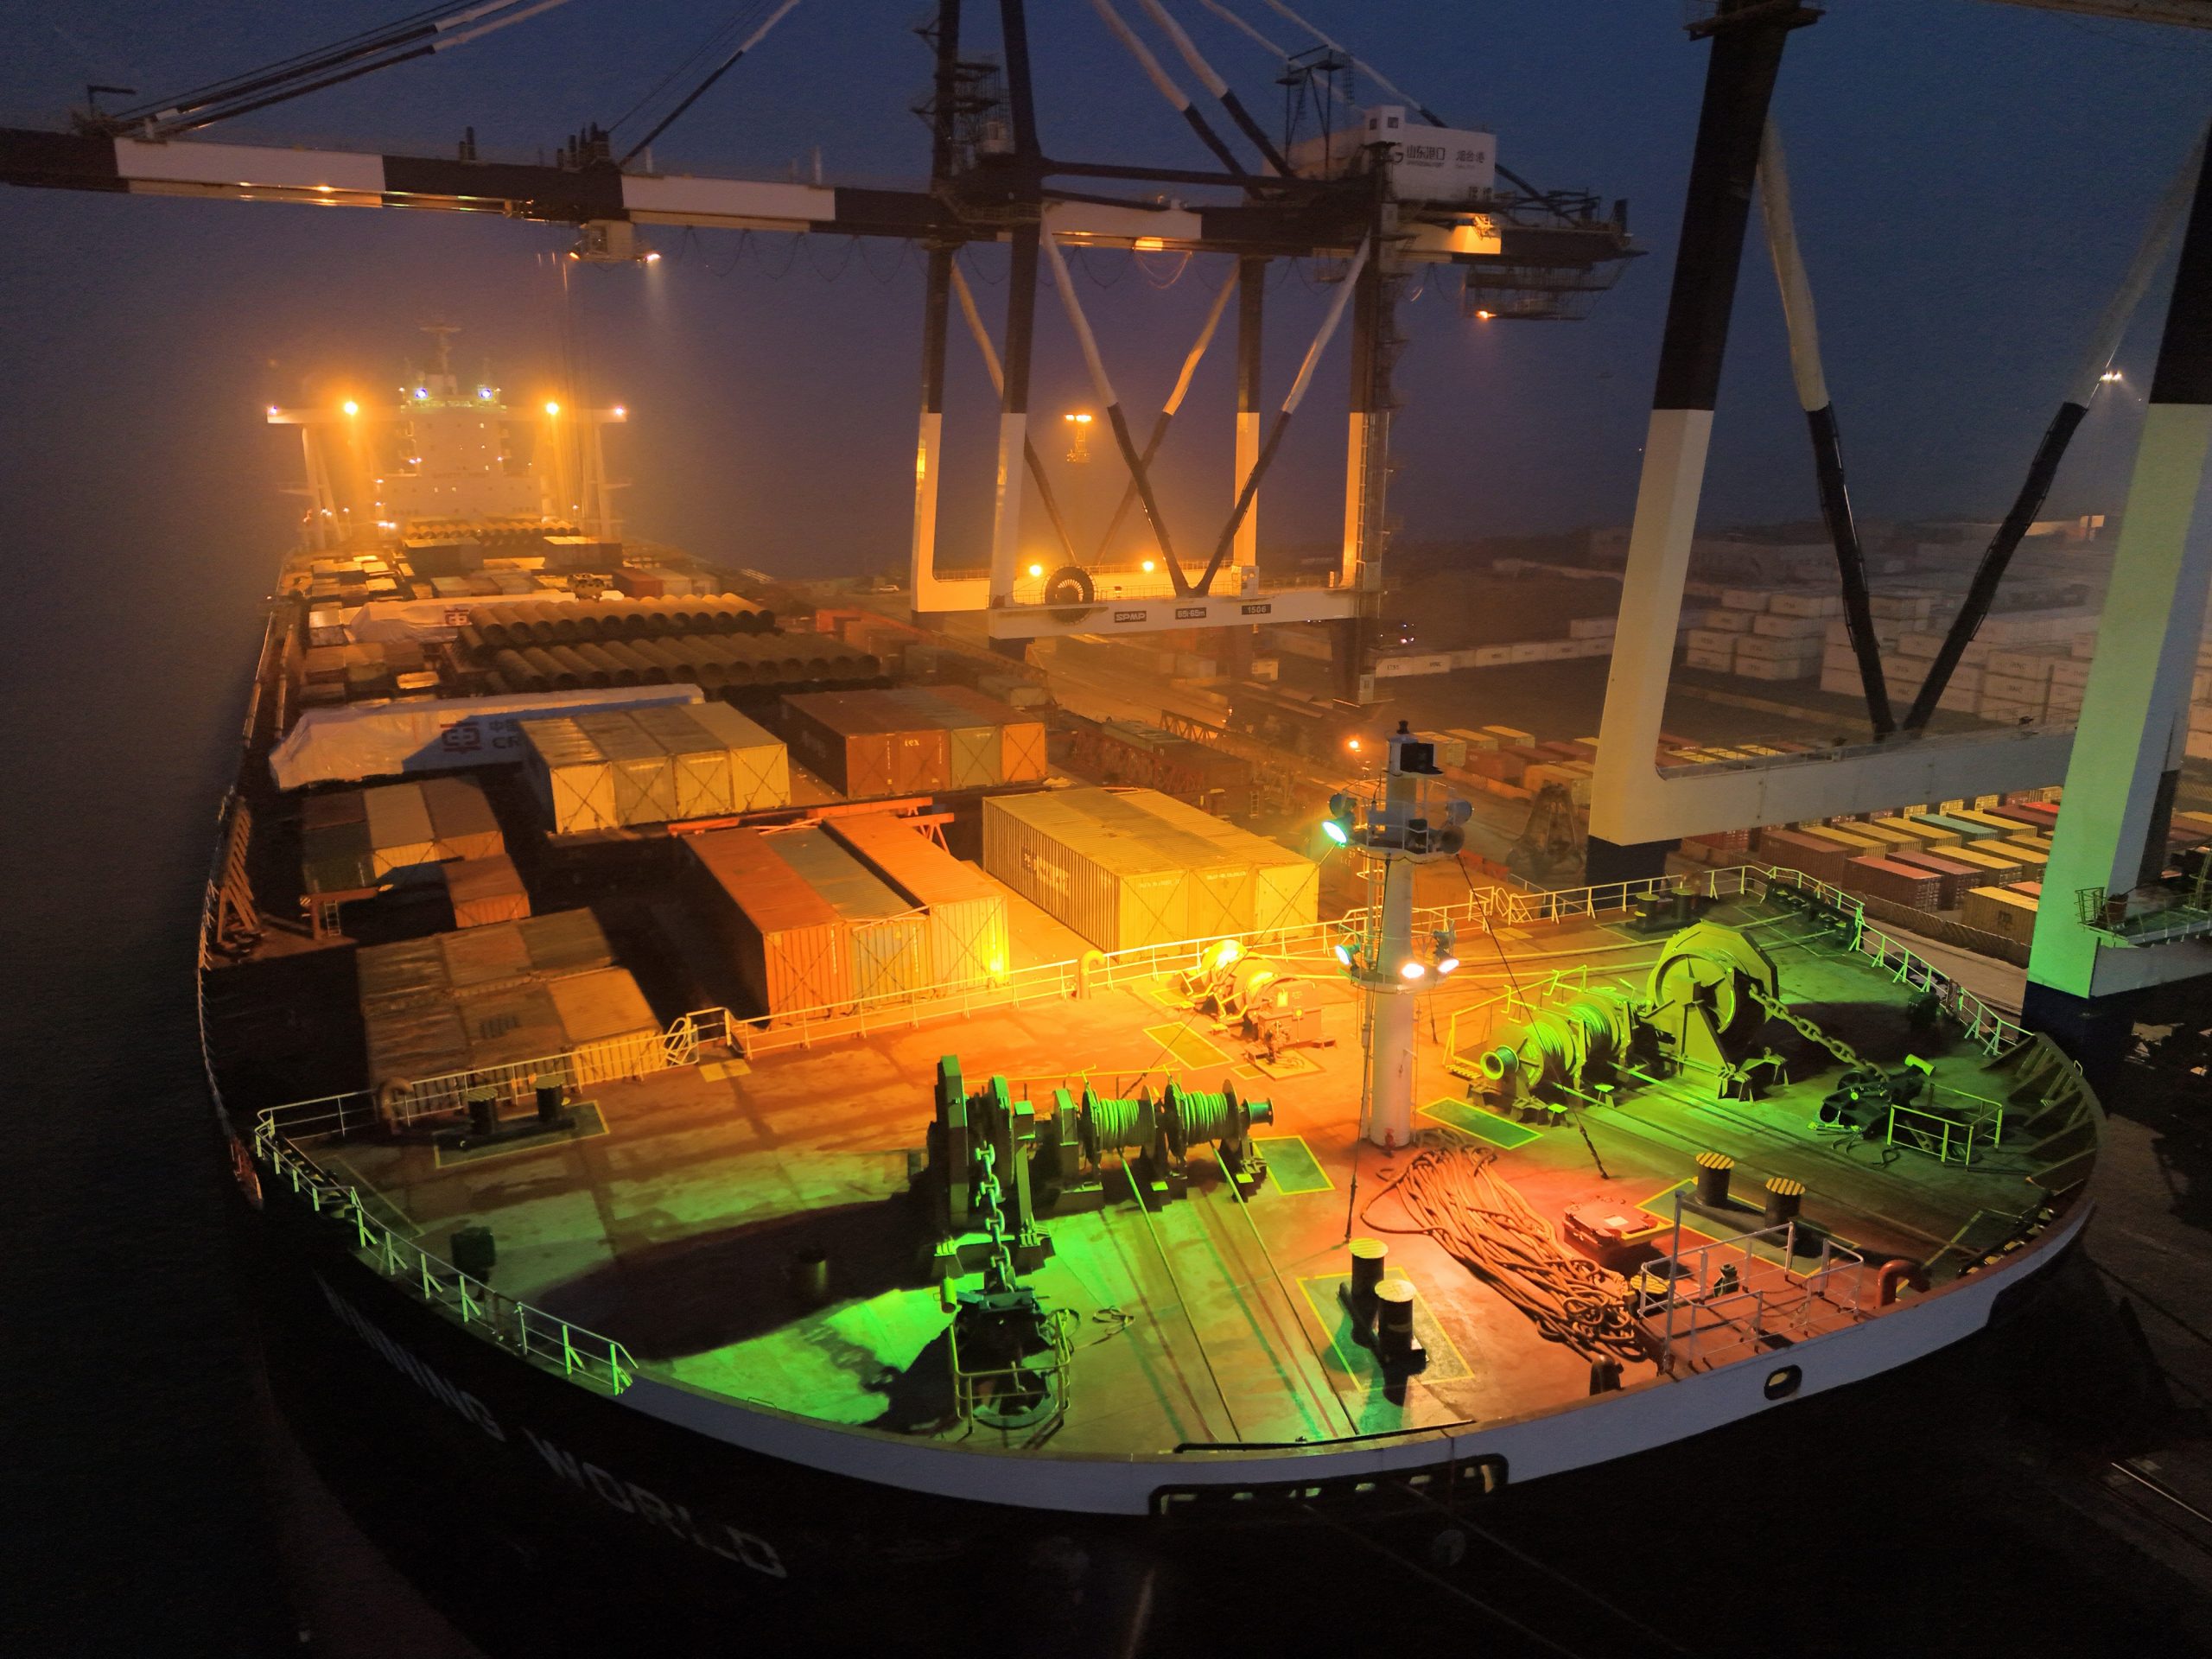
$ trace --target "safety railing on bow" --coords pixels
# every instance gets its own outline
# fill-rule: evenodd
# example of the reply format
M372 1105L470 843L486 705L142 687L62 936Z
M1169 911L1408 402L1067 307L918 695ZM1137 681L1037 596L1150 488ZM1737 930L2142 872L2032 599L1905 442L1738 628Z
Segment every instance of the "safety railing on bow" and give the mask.
M1735 1349L1754 1350L1773 1336L1800 1339L1824 1320L1854 1322L1860 1319L1863 1257L1821 1234L1814 1264L1801 1272L1796 1266L1802 1230L1808 1255L1813 1231L1795 1220L1687 1250L1682 1249L1682 1196L1675 1194L1672 1241L1669 1252L1638 1274L1633 1294L1637 1318L1659 1323L1660 1369L1671 1374L1679 1357L1693 1367L1708 1367Z
M254 1133L254 1155L264 1173L264 1192L287 1192L331 1225L350 1232L353 1252L386 1279L488 1338L580 1383L619 1395L636 1377L638 1364L620 1343L500 1293L414 1243L373 1215L357 1186L326 1171L296 1141L334 1141L371 1128L379 1121L373 1097L359 1091L273 1109L260 1114Z

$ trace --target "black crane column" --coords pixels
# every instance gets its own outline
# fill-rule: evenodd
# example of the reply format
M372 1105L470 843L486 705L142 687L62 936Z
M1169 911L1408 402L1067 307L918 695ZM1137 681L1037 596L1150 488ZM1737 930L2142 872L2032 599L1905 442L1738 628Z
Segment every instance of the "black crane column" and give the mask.
M1723 0L1715 16L1692 29L1712 42L1662 343L1608 685L1592 811L1586 879L1594 886L1662 877L1675 842L1639 837L1631 805L1637 774L1653 768L1719 386L1769 105L1788 35L1821 15L1811 8L1768 0Z
M1262 440L1262 347L1265 289L1269 262L1265 257L1241 256L1237 272L1236 397L1233 475L1240 494L1258 462ZM1255 499L1236 531L1231 556L1235 566L1256 568L1258 504ZM1249 672L1257 627L1233 627L1226 630L1228 672L1241 678Z
M950 288L957 244L931 244L927 255L923 331L921 404L916 461L916 486L910 570L912 604L917 620L933 611L935 558ZM959 86L957 71L962 0L939 0L935 27L930 35L934 54L931 171L933 190L944 191L954 170Z
M1364 704L1376 701L1373 655L1388 536L1386 521L1391 416L1395 406L1391 373L1400 346L1395 315L1400 282L1391 266L1397 211L1389 194L1388 168L1379 154L1373 158L1374 202L1370 220L1370 255L1357 276L1351 304L1351 381L1344 529L1341 580L1362 594L1357 615L1336 624L1341 696Z
M1041 166L1023 0L1000 0L1001 22L1014 147L1009 182L1033 215L1013 231L1003 350L1003 380L996 471L989 595L994 608L1009 603L1020 566L1020 524L1039 252ZM994 642L994 649L1014 655L1026 655L1026 645L1020 641Z

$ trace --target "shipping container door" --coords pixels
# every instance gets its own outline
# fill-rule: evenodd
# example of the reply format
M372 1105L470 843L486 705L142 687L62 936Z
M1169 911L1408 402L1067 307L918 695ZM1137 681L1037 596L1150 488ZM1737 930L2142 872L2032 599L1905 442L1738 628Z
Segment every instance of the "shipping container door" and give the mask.
M1012 721L1001 728L1002 781L1008 783L1042 780L1047 772L1045 726L1035 721Z
M925 922L920 915L848 923L853 997L859 1001L916 992L929 982L928 935Z

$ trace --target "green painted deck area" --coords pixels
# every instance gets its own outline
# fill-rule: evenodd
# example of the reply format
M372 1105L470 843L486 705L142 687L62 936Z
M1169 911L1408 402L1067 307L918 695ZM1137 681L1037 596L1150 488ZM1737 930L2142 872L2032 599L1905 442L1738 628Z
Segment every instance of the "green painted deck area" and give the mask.
M454 1163L422 1144L359 1140L313 1149L327 1169L361 1184L435 1252L464 1224L490 1226L499 1244L493 1287L620 1340L648 1370L832 1422L957 1438L945 1417L947 1316L920 1271L932 1237L907 1189L909 1154L924 1147L938 1057L957 1052L971 1087L996 1072L1040 1102L1069 1074L1130 1075L1185 1061L1184 1082L1210 1090L1248 1065L1247 1042L1200 1016L1163 1026L1157 983L910 1026L730 1063L728 1056L594 1090L605 1130ZM1240 1206L1208 1150L1192 1154L1187 1194L1143 1211L1116 1187L1102 1210L1041 1217L1054 1251L1029 1282L1074 1317L1072 1408L1048 1443L1053 1455L1117 1457L1198 1441L1312 1440L1561 1408L1586 1397L1587 1357L1544 1338L1524 1316L1427 1237L1389 1230L1406 1224L1388 1184L1405 1159L1355 1141L1362 1084L1356 1007L1341 981L1313 980L1327 1046L1299 1051L1303 1074L1236 1083L1276 1109L1265 1149L1273 1177ZM1576 1111L1611 1175L1602 1178L1573 1128L1542 1135L1466 1102L1438 1101L1431 1135L1481 1146L1537 1212L1557 1224L1572 1205L1643 1205L1665 1219L1699 1150L1727 1152L1752 1215L1767 1177L1802 1179L1806 1217L1861 1244L1869 1259L1934 1255L1979 1216L2031 1210L2026 1151L2005 1147L1974 1172L1808 1126L1837 1066L1808 1055L1783 1096L1753 1104L1713 1103L1682 1078L1622 1088L1615 1104ZM1895 1065L1908 1050L1902 988L1793 915L1758 918L1792 1006L1878 1059ZM1429 1368L1401 1389L1377 1389L1372 1356L1348 1341L1336 1296L1355 1164L1359 1181L1353 1231L1388 1236L1392 1270L1413 1282ZM1639 979L1661 944L1581 922L1531 928L1531 951L1589 950L1593 974ZM1502 990L1505 976L1471 960L1417 1021L1419 1076L1444 1078L1449 1016ZM831 1300L810 1309L790 1288L793 1259L812 1247L829 1254ZM1936 1053L1937 1077L1957 1089L1987 1086L1978 1052L1956 1046ZM1482 1033L1473 1014L1461 1020L1463 1049Z
M1462 1100L1446 1098L1435 1101L1421 1109L1419 1114L1497 1147L1510 1151L1539 1139L1541 1131Z

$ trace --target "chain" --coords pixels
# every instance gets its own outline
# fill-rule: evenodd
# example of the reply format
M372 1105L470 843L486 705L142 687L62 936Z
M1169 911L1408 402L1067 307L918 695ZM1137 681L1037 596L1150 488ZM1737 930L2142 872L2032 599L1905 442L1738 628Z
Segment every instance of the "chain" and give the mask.
M1847 1043L1830 1035L1809 1020L1791 1011L1782 1001L1770 995L1756 985L1746 985L1745 989L1753 1001L1772 1017L1779 1019L1806 1039L1829 1052L1853 1069L1871 1071L1881 1070Z

